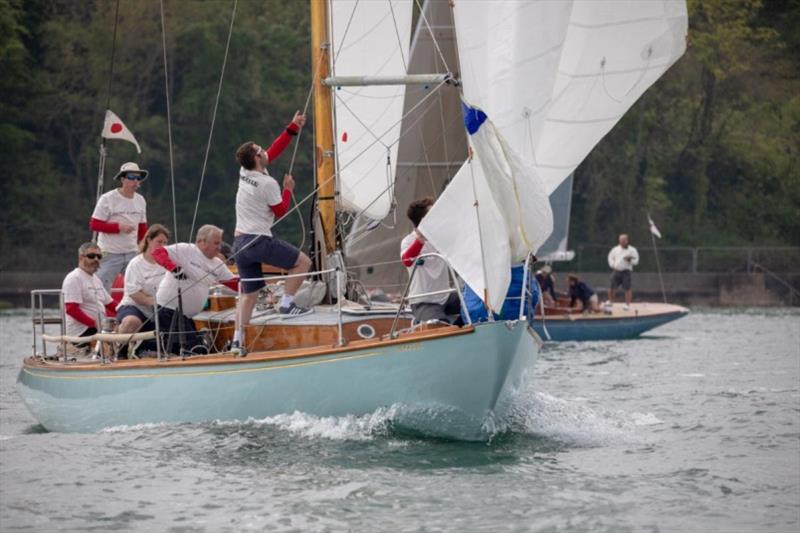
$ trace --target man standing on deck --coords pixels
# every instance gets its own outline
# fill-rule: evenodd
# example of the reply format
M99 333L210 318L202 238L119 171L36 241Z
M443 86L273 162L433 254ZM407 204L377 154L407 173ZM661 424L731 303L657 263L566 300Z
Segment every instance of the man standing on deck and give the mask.
M633 267L639 264L639 255L636 249L629 244L628 234L620 234L618 240L619 244L610 250L608 257L608 262L609 266L612 270L608 292L608 299L606 304L610 305L613 301L615 289L621 285L625 291L625 302L624 309L628 310L632 300L631 275Z
M103 258L97 273L106 291L110 291L113 282L117 275L125 270L127 265L138 253L138 243L147 231L146 210L146 201L137 191L142 183L147 177L148 171L140 168L136 163L129 162L122 165L119 172L114 179L120 181L120 186L102 195L99 199L90 220L90 229L98 234L98 243L103 253Z
M158 310L159 330L169 331L180 302L183 316L177 318L177 329L183 331L186 344L182 347L189 349L201 344L192 318L202 311L212 286L221 283L234 290L238 290L238 280L217 255L221 246L223 229L212 225L203 225L197 231L195 244L177 243L153 250L152 255L154 261L172 273L164 276L159 285L156 295ZM177 335L173 335L168 351L176 354Z
M288 174L284 176L283 190L268 172L266 166L281 154L305 123L305 116L296 111L292 121L267 150L252 141L241 144L236 153L236 159L240 165L238 189L236 199L236 224L233 251L239 274L242 279L263 277L262 263L285 269L291 274L302 274L308 272L311 265L310 259L295 246L273 237L271 229L275 221L288 212L295 184L293 177ZM234 349L244 348L244 340L241 335L244 328L250 321L259 291L265 284L263 280L243 282L241 298L238 304L236 329L233 342ZM292 317L308 314L312 311L299 306L294 302L294 296L305 277L299 276L286 279L284 286L284 294L279 305L279 313Z
M65 277L62 287L66 317L65 329L68 336L84 337L93 335L101 329L103 316L115 317L115 304L103 286L102 282L96 274L102 257L101 251L94 242L86 242L79 247L79 266Z

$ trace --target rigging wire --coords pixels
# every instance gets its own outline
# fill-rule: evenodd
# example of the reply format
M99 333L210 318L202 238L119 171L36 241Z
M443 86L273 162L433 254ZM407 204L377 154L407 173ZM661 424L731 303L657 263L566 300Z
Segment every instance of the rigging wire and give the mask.
M323 182L318 184L316 188L307 195L294 207L275 222L272 227L274 227L288 216L289 213L295 210L317 193L321 186L336 178L344 170L357 159L375 145L379 141L375 140L366 147L349 162L343 166L336 172L329 177ZM379 138L381 138L394 129L395 126L403 121L408 116L412 113L447 82L442 80L434 89L431 93L427 95L416 104L397 121L390 126ZM400 141L399 138L388 146L390 146ZM246 246L239 250L240 252L246 248Z
M398 49L400 53L405 73L408 74L408 67L405 56L403 52L403 46L399 31L397 24L397 20L394 11L393 7L392 0L388 0L389 7L391 12L393 24L398 43Z
M344 42L346 38L352 22L354 17L355 12L360 0L356 0L356 1L351 12L343 34L335 55L332 62L335 69L335 63L338 58L339 54L344 47ZM331 22L333 17L331 15Z
M115 58L115 54L119 21L119 11L120 1L117 0L116 4L114 28L111 53L108 84L107 90L106 109L109 109L112 89L112 85L114 70Z
M322 62L322 57L325 53L324 50L320 50L317 64L317 68L313 77L303 109L302 115L306 115L314 90L320 74ZM293 175L293 171L301 136L304 128L301 128L297 135L294 146L292 156L290 162L288 174ZM302 239L299 248L301 251L305 245L306 237L305 221L302 214L298 209L297 213L300 222ZM297 201L293 190L291 194L293 203L297 206Z
M194 230L207 166L212 140L213 134L222 88L223 82L235 19L238 0L235 0L233 5L229 30L223 60L218 86L207 144L201 174L193 216L189 234L189 239L191 240Z
M174 235L175 242L179 242L178 236L177 223L175 185L173 145L171 125L171 118L169 80L168 72L167 53L166 33L164 7L164 0L160 0L160 9L162 32L162 40L165 83L166 108L168 135L171 191L172 197L172 208Z
M445 59L441 49L432 29L425 15L424 10L420 4L419 0L415 0L416 3L419 9L420 16L424 23L429 33L436 50L444 65L447 72L452 72L449 67Z
M119 8L120 2L117 0L116 4L114 24L114 28L110 61L106 102L105 111L109 111L115 60L115 54L118 28L119 24ZM98 180L96 194L96 201L99 201L103 190L103 180L106 158L106 138L101 136L100 155L98 165ZM93 242L97 239L97 232L93 232L92 237ZM105 125L105 112L104 114L104 127Z

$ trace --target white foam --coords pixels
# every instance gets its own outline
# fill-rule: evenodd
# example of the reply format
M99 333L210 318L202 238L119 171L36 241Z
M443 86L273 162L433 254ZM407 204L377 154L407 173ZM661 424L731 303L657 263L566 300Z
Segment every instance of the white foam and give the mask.
M537 392L517 399L512 409L510 426L512 430L550 438L566 443L587 447L603 445L618 442L640 442L644 437L637 433L637 427L663 423L652 414L630 413L622 411L613 411L590 407L584 399L578 401L561 399L542 392Z
M130 425L123 425L113 426L101 429L98 433L119 433L134 432L167 427L172 424L165 422L159 422L157 423L146 423Z
M648 426L661 424L664 422L651 413L641 414L643 413L633 413L631 416L634 424L638 426Z
M385 436L388 432L388 425L395 413L395 408L386 409L382 408L372 413L360 416L350 415L335 417L322 417L300 412L271 416L255 422L259 424L268 424L293 434L308 438L323 438L333 440L347 440L364 441L371 440L378 436Z

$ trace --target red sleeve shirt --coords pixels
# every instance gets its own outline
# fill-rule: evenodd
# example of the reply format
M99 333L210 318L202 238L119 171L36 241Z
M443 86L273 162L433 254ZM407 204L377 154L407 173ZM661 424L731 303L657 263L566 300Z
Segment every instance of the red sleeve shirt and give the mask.
M79 302L65 302L65 312L71 317L77 321L89 327L93 327L97 328L98 326L93 319L82 310L81 310Z
M137 241L141 241L145 236L147 231L147 223L145 222L141 222L138 224L137 235Z
M405 267L411 267L414 261L420 254L425 243L417 238L401 255L401 259Z
M94 232L111 233L119 233L120 231L119 224L114 222L108 222L91 217L89 225L90 229Z
M270 147L266 150L269 162L274 161L285 149L291 143L291 137L297 135L299 131L299 127L295 123L290 123L286 128L273 142Z
M288 212L290 205L292 194L288 189L284 189L282 193L282 199L281 203L274 205L270 206L277 220Z
M166 248L162 247L153 250L151 254L156 263L163 267L171 272L174 271L177 266L170 258Z

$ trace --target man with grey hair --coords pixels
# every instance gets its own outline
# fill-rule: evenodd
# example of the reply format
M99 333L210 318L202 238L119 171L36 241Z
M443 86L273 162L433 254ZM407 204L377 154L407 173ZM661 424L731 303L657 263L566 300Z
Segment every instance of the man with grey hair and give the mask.
M70 336L91 336L101 329L103 316L115 317L115 305L96 273L99 267L102 254L98 245L93 242L86 242L78 248L78 267L65 276L62 287L66 317L66 334Z
M190 348L199 343L192 318L202 311L211 287L219 283L224 284L233 290L238 290L238 278L234 276L218 256L222 240L223 230L216 226L208 224L198 228L195 243L177 243L152 251L154 261L172 273L164 276L157 290L156 301L159 307L159 325L162 330L172 324L178 306L182 306L182 316L175 319L179 324L179 328L184 331L187 344L184 348ZM175 353L174 344L167 349Z

